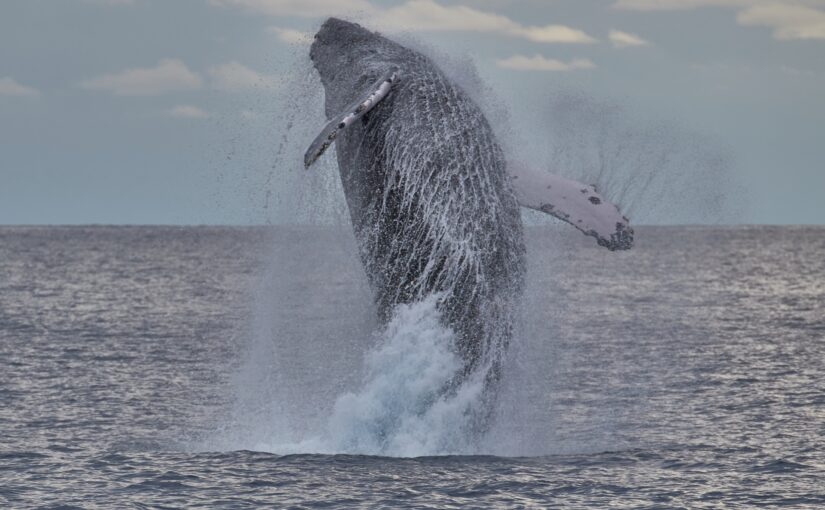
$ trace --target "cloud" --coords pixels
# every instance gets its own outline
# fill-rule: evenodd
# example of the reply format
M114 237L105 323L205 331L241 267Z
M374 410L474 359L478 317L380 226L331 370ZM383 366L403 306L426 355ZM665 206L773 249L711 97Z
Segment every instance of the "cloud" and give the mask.
M200 74L190 70L182 61L175 59L162 59L156 67L128 69L120 73L104 75L81 83L81 87L92 90L103 90L118 95L159 95L164 93L196 90L203 87L204 81ZM262 74L236 61L232 61L224 64L212 67L208 71L210 86L215 89L232 92L242 91L257 88L272 88L277 86L276 76Z
M357 13L366 13L374 11L375 7L366 0L210 0L210 4L217 6L242 8L246 10L273 16L290 16L307 17L330 16Z
M191 119L205 119L209 117L208 113L200 108L190 105L179 105L167 111L167 114L173 117Z
M496 60L497 66L501 68L522 71L557 71L559 72L595 68L595 64L590 59L574 59L569 62L565 62L555 59L548 59L541 55L537 54L531 57L521 55L515 55L505 59Z
M461 31L502 32L522 28L506 16L487 12L461 5L443 6L432 0L411 0L404 3L385 10L375 22L376 26L384 28L408 30L437 31Z
M774 3L762 4L752 6L738 13L737 22L742 25L751 26L766 26L774 29L773 37L778 40L805 39L825 39L825 11L801 5L794 5Z
M19 83L11 77L0 78L0 96L10 96L25 97L23 96L31 97L39 95L39 91L34 88Z
M541 27L523 27L510 33L510 35L527 39L534 42L545 43L594 43L599 41L580 30L561 25L549 25Z
M386 30L482 32L521 38L540 43L593 43L598 41L583 31L562 25L525 26L503 15L478 9L464 5L443 5L433 0L410 0L390 8L381 8L363 0L209 0L213 5L238 7L273 16L291 16L317 17L352 13L369 14L370 25ZM284 34L285 38L296 34Z
M133 5L135 2L135 0L81 0L85 3L103 5L110 5L108 6L117 5Z
M745 26L765 26L773 29L773 38L779 40L806 39L825 39L825 4L825 0L655 0L616 0L613 6L620 9L647 11L662 10L683 10L704 7L724 7L737 9L737 24Z
M384 11L376 18L375 25L383 28L418 31L461 31L494 33L521 38L540 43L593 43L597 40L582 31L561 25L531 26L523 26L506 16L461 5L444 6L432 0L410 0L405 3Z
M258 88L272 88L277 86L276 78L271 75L264 75L236 61L231 62L210 68L208 73L211 78L213 88L221 90L234 92L248 90Z
M634 34L616 30L610 30L609 35L609 39L615 48L620 48L649 45L649 42Z
M737 7L746 6L753 3L754 0L617 0L614 4L614 8L633 10L649 11L662 10L687 10L702 7Z
M267 27L267 31L277 36L279 40L288 44L310 44L313 40L312 35L306 32L302 32L298 30L275 26Z
M199 75L191 71L182 61L175 59L162 59L155 68L133 68L114 74L108 74L82 82L79 86L91 90L102 90L118 95L128 96L149 95L157 95L169 92L192 90L202 88L203 80Z
M753 6L764 5L773 5L819 7L825 6L825 0L615 0L613 7L621 9L646 11L677 10L687 10L705 7L745 8Z

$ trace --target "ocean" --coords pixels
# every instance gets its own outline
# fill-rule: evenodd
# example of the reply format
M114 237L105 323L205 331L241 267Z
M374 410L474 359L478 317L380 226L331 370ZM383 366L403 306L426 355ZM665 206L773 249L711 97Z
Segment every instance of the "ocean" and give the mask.
M358 508L825 508L825 227L638 227L636 248L612 254L581 235L552 225L528 227L528 281L491 426L483 437L465 438L464 411L475 402L472 390L445 401L433 393L454 366L450 333L441 326L430 303L406 307L386 329L378 324L349 227L0 227L0 508Z

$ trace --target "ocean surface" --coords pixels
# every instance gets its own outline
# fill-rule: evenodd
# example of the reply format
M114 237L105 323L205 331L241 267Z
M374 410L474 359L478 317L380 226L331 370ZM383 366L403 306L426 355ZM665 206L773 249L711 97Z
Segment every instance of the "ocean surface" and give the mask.
M301 508L684 508L825 507L825 227L640 227L635 249L611 254L584 236L553 226L528 228L529 274L518 330L506 365L493 424L484 438L463 438L462 408L473 403L472 393L459 403L433 399L431 390L451 368L450 337L427 302L402 310L387 329L377 324L353 239L347 228L297 227L245 228L181 227L0 227L0 508L239 508L259 506Z

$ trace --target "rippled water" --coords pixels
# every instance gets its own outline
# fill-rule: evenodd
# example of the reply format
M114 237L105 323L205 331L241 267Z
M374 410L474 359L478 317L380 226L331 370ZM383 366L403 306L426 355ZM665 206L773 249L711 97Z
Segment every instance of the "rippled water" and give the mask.
M364 395L365 357L381 345L351 235L335 229L306 228L0 227L0 507L56 506L89 508L134 505L147 507L368 506L435 508L464 506L698 508L774 506L822 507L825 497L825 227L638 228L638 249L619 254L597 249L585 238L548 227L528 229L529 275L522 323L506 374L495 426L479 445L414 446L409 453L460 453L409 458L316 452L348 449L318 440L349 425L332 420L343 394Z

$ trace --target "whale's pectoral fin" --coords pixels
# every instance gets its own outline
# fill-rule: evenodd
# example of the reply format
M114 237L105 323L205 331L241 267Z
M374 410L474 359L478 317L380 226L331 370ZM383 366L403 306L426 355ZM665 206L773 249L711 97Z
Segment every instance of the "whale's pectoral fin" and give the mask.
M634 231L629 225L629 220L621 214L617 206L609 202L597 192L594 186L580 183L544 172L531 170L519 163L508 164L508 171L517 198L521 206L547 213L572 225L586 235L595 237L599 245L612 250L625 250L632 248Z
M397 67L392 67L377 81L369 88L365 94L352 103L339 115L330 120L308 148L304 157L305 168L309 168L324 152L334 141L338 134L375 107L381 100L385 98L398 78L398 71Z

